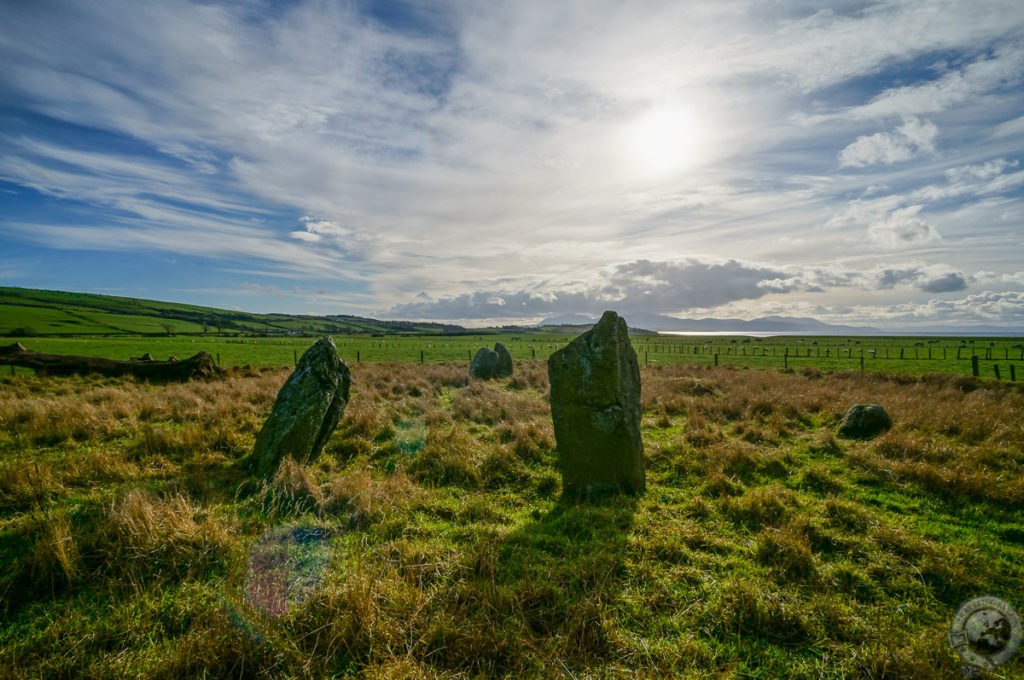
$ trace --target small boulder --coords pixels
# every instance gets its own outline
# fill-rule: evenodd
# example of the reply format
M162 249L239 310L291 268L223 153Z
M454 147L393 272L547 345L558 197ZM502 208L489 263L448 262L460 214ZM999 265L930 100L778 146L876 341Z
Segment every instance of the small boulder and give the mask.
M494 347L494 351L497 355L497 363L492 377L509 377L513 375L514 366L511 355L507 348L502 343L497 342Z
M498 353L493 350L486 348L480 348L474 356L470 365L470 375L477 378L486 380L493 377L498 366L499 358Z
M271 413L257 437L249 464L262 476L273 475L284 456L291 457L301 464L308 464L317 458L340 419L349 398L351 379L348 365L339 357L332 338L324 337L317 341L303 354L291 375L280 390Z
M892 425L892 419L882 406L874 404L857 404L848 409L837 431L839 436L856 439L870 439L890 429Z
M639 493L645 490L645 476L640 428L642 411L640 378L637 357L630 343L625 321L614 312L608 310L593 328L550 356L548 366L551 390L550 401L564 494L571 497L586 497L605 490Z

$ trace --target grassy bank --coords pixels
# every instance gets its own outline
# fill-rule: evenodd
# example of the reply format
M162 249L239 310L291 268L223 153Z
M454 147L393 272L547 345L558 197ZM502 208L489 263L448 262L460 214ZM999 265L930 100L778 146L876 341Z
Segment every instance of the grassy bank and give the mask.
M1019 421L1024 395L1014 386L962 377L739 370L735 367L653 366L643 369L648 494L587 505L561 504L543 361L519 363L515 378L495 383L469 382L463 364L364 364L354 367L353 400L321 459L308 469L286 464L272 481L256 484L236 464L249 450L287 369L238 369L220 380L158 387L121 380L0 378L0 656L0 676L51 678L166 677L424 677L959 678L959 666L944 637L961 602L988 593L1024 607L1024 434ZM831 434L845 408L856 402L881 402L896 420L894 430L870 443L838 440ZM1005 672L1020 674L1019 658Z

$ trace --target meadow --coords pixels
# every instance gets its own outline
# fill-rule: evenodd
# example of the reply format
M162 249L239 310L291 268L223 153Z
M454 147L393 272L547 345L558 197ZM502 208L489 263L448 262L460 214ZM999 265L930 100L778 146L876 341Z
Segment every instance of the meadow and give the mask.
M642 366L647 494L578 505L561 501L541 340L511 337L518 371L509 379L487 383L468 379L466 359L418 363L420 349L385 338L353 368L352 398L322 457L308 468L287 463L268 481L255 481L241 466L289 368L233 366L219 379L153 386L128 379L0 377L0 620L0 676L35 678L567 677L572 678L960 678L961 669L945 638L951 619L964 600L988 593L1023 608L1024 576L1024 396L1018 384L954 374L864 371L824 371L808 363L757 370L729 364L735 344L719 338L719 367L710 353L652 352L659 338L636 338ZM847 406L860 402L881 403L896 421L892 431L870 442L838 439L832 434ZM275 351L289 359L308 339L282 344L219 344L223 364L256 363L245 351ZM1019 657L993 677L1020 677ZM134 351L162 352L147 337ZM407 361L382 361L400 348Z

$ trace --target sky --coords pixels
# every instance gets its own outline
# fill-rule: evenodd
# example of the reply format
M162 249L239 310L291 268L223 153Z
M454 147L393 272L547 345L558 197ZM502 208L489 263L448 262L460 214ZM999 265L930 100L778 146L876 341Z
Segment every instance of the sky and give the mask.
M810 316L827 322L895 328L1024 325L1024 9L1021 0L911 0L904 2L761 0L372 1L0 0L0 284L159 299L250 311L356 315L479 325L534 322L562 314L653 313L681 317Z

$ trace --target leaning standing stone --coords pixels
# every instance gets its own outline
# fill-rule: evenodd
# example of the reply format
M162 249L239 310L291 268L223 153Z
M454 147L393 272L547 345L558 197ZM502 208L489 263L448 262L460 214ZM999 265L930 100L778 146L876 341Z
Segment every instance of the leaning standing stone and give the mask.
M838 434L843 437L859 439L869 439L890 429L892 425L891 418L881 405L871 404L857 404L848 409L838 430Z
M594 327L551 356L548 362L553 423L563 481L563 492L569 496L588 496L595 492L610 490L638 493L645 490L645 477L640 429L642 411L640 378L637 357L629 341L626 323L614 311L607 311Z
M470 372L471 376L482 379L487 380L494 376L494 373L498 365L499 355L493 350L486 348L480 348L474 356L470 365Z
M289 456L302 464L310 463L317 458L340 419L348 400L351 381L349 366L339 357L332 338L324 337L312 345L302 356L293 372L280 390L271 413L257 437L250 462L259 475L268 476L273 474L284 457Z
M497 355L497 363L492 377L509 377L513 375L513 361L510 353L506 347L501 343L497 342L494 347L494 351Z

